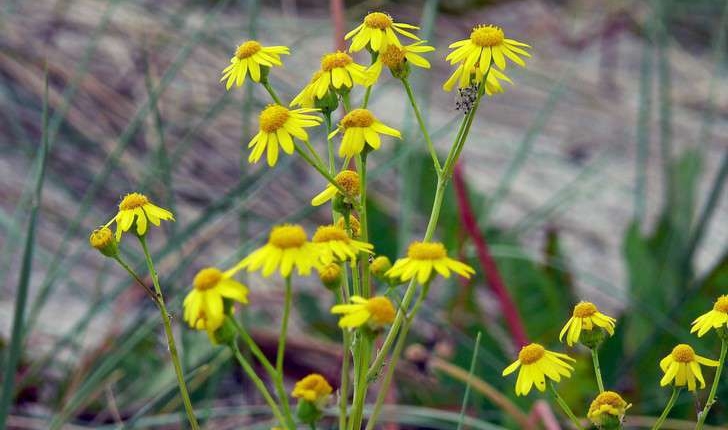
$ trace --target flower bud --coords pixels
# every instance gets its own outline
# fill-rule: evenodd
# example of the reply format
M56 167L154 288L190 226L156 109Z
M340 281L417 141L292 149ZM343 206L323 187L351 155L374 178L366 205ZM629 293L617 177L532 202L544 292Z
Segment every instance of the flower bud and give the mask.
M602 430L617 430L622 428L622 423L627 409L631 407L618 393L611 391L605 391L597 396L590 406L587 416L594 424L598 428Z
M324 286L328 289L333 291L341 286L342 278L342 270L340 265L335 263L330 263L319 270L319 277Z
M390 259L386 256L382 255L376 257L370 264L370 270L372 274L378 279L384 282L389 282L389 278L385 274L392 266Z
M111 230L105 225L94 230L89 237L89 242L92 247L96 249L104 255L108 257L116 257L118 254L118 245Z

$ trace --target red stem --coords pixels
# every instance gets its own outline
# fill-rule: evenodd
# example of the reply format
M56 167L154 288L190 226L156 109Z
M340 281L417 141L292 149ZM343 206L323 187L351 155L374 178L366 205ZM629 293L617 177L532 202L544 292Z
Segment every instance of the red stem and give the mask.
M345 51L345 39L344 41L345 30L344 7L343 0L330 0L330 11L332 22L334 29L334 49L342 51Z
M495 262L490 252L484 236L479 228L467 194L467 189L463 178L461 165L459 161L454 168L453 177L453 185L455 190L462 223L467 234L473 241L483 271L488 284L498 300L508 327L517 347L522 347L529 343L522 320L516 307L506 288Z

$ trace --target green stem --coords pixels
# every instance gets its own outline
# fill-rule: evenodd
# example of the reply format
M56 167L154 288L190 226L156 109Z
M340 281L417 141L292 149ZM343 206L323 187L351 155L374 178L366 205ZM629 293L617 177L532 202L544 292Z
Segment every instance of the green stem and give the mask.
M303 157L305 161L320 173L328 182L336 187L341 194L346 195L346 191L336 182L334 178L325 168L318 164L303 150L296 143L295 148L297 153Z
M143 249L147 266L152 279L158 301L159 308L163 323L171 358L175 372L180 392L188 419L193 430L199 430L199 425L195 416L182 370L171 325L170 319L163 297L156 270L147 246L146 241L144 236L137 236Z
M279 375L283 376L283 368L288 325L292 300L292 294L291 277L289 274L285 279L285 285L284 308L281 326L281 331L279 336L276 360L276 369Z
M349 365L350 359L349 359L351 344L351 333L347 330L343 330L343 348L341 374L341 382L339 392L339 429L346 429L347 421L348 390L349 390L348 384L349 380Z
M346 93L342 93L341 96L342 102L344 106L344 108L346 112L347 113L351 111L351 106L350 101L349 94L348 92Z
M359 336L357 348L357 353L354 358L355 362L355 368L354 395L352 408L352 412L348 428L351 430L357 430L361 429L361 425L363 418L363 409L368 385L367 372L368 364L371 353L372 339L359 330L358 335Z
M441 166L432 141L423 119L411 86L407 78L402 78L401 80L405 89L419 125L420 129L428 147L436 171L439 175L441 171Z
M357 156L356 163L360 179L360 240L364 242L368 242L368 227L367 204L367 154ZM368 253L361 252L359 259L362 265L362 295L366 298L371 297L370 278Z
M594 369L597 383L600 393L604 393L604 387L599 360L597 348L590 348L591 352Z
M335 174L335 157L334 144L332 139L328 137L333 130L332 125L331 112L327 111L324 115L324 118L326 127L327 145L328 149L329 165L329 174L334 177Z
M698 421L694 430L701 430L712 406L715 402L715 398L719 384L723 368L725 364L726 354L728 351L728 343L725 339L721 339L721 350L719 359L719 363L707 401L702 411L698 415Z
M651 429L652 430L658 430L663 424L674 405L678 397L681 390L673 385L673 388L671 396L668 401L662 413Z
M261 83L268 92L274 101L279 105L283 106L283 104L278 96L274 90L270 85L269 82L265 81L266 82L261 82Z
M582 430L583 428L578 418L574 414L568 405L564 400L559 394L556 389L553 383L549 383L549 386L554 396L556 401L578 430Z
M306 140L307 141L303 141L305 145L311 154L312 154L318 165L323 166L325 165L323 161L320 157L317 152L310 143L310 142Z
M365 109L367 108L373 85L371 85L367 87L366 88L364 96L362 103L362 108Z
M123 261L119 255L112 258L127 271L127 272L145 291L155 303L160 308L160 303L157 294L149 288L133 270L130 266Z

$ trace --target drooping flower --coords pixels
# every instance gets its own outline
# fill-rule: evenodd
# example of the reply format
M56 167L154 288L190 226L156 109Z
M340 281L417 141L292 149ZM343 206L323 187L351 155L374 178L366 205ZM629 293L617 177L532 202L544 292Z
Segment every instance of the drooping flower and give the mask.
M308 84L294 97L289 106L298 106L304 108L314 108L317 99L316 94L317 89L315 84L325 71L320 70L316 70L310 79ZM319 100L322 97L318 97Z
M334 177L335 182L346 192L346 196L348 199L355 200L359 197L360 191L360 179L357 172L350 170L343 170ZM311 200L311 206L319 206L334 198L339 192L339 188L330 183L329 183L325 189Z
M273 227L269 236L268 243L254 251L239 262L235 269L246 269L250 271L256 271L262 268L262 276L267 277L279 269L281 276L286 277L290 275L295 266L297 273L302 276L307 276L311 273L311 269L319 266L319 250L317 246L309 242L305 230L299 225L286 224Z
M701 337L711 329L725 328L728 323L728 295L721 295L714 303L713 309L695 319L692 323L691 333L697 332L698 337Z
M470 73L464 73L464 65L460 64L448 79L443 85L443 90L450 92L457 82L459 88L467 88L471 86L480 84L485 76L485 72L481 71L477 64L470 69ZM504 91L500 81L505 81L512 84L512 80L502 72L494 68L490 68L485 79L485 93L490 96L494 94L503 93Z
M206 330L213 340L212 334L222 325L225 317L224 298L241 303L247 304L248 289L241 283L233 279L234 270L222 271L212 266L201 270L196 274L193 280L193 289L188 293L183 302L184 313L183 317L190 327L199 330Z
M297 382L296 383L292 392L292 396L295 398L303 399L310 402L319 404L326 401L333 391L333 389L326 379L321 374L313 373L315 374L310 374Z
M606 330L610 336L614 334L614 330L616 319L601 313L593 303L582 301L575 306L571 317L560 332L559 340L563 341L564 335L566 335L566 341L569 346L572 346L579 341L582 330L586 331L590 331L596 328L600 327Z
M700 389L704 388L706 384L700 366L701 364L706 366L715 367L719 365L718 361L713 360L697 355L694 351L692 347L686 344L679 344L673 348L672 352L660 361L660 367L665 374L660 382L661 386L665 386L673 382L676 387L681 387L687 385L689 391L696 391L696 380L700 382Z
M381 51L373 65L370 68L373 74L374 79L378 80L382 70L385 66L389 68L393 76L399 78L406 77L407 71L407 64L412 64L418 67L429 69L431 66L428 60L418 54L435 51L435 47L424 45L425 41L418 42L404 46L394 45L390 45Z
M330 88L337 90L347 90L352 88L354 84L365 86L369 86L373 84L374 80L371 73L362 65L355 63L351 56L342 52L335 52L323 56L321 60L321 66L320 73L314 74L311 82L299 94L301 97L301 101L308 100L307 97L312 96L318 99L322 99L329 92Z
M353 329L367 324L369 328L376 330L381 328L393 322L395 317L395 311L394 307L389 299L383 296L378 296L368 299L358 296L353 296L350 298L351 304L341 304L333 306L330 311L334 314L340 314L345 315L339 320L338 327Z
M415 277L420 284L424 284L429 281L436 271L445 278L449 278L451 270L466 278L470 278L471 275L475 273L474 269L463 263L448 257L445 247L442 243L434 242L416 242L411 243L408 249L407 257L399 259L394 263L393 267L386 272L386 276L393 278L397 278L403 281L407 281Z
M574 369L567 361L575 362L575 360L565 354L549 351L539 344L533 343L523 347L519 353L517 360L503 370L502 375L506 376L512 373L520 367L515 387L516 396L527 395L534 384L538 390L544 392L546 387L545 378L547 377L555 382L559 382L562 376L569 378Z
M272 167L276 164L279 152L279 144L285 153L292 154L295 149L293 137L297 138L303 141L308 141L308 135L304 128L318 126L322 120L317 116L308 114L317 111L316 109L306 108L291 110L276 104L269 104L259 115L259 131L251 140L248 147L253 148L247 160L251 163L257 163L262 156L263 152L267 150L267 164Z
M169 211L159 207L150 202L148 198L143 194L134 192L126 195L119 204L119 211L106 225L106 227L116 221L116 241L120 240L123 232L129 231L134 225L138 236L142 236L146 234L148 223L149 222L158 227L161 220L167 220L174 221L174 215Z
M480 25L473 29L469 38L452 43L448 48L456 48L445 58L452 64L463 62L464 70L470 70L477 63L481 72L485 72L490 66L492 61L499 69L504 70L506 66L506 57L520 66L525 66L525 62L518 56L530 57L529 53L522 48L531 48L527 44L506 38L503 30L499 27L491 25Z
M118 255L118 244L111 230L105 226L101 226L92 232L89 238L89 242L92 247L96 249L104 255L108 257L114 257Z
M234 55L230 60L231 64L221 71L223 75L219 82L227 80L225 89L229 90L232 86L234 82L237 87L242 85L248 73L254 82L260 82L262 73L261 68L277 66L282 66L280 55L289 54L289 48L285 46L276 46L264 47L257 41L251 40L245 42L238 46Z
M367 143L374 150L379 148L381 144L379 133L389 135L397 138L401 138L401 133L397 130L383 124L368 110L360 108L351 110L341 121L339 127L329 134L329 139L333 138L338 132L343 130L343 137L339 152L339 157L351 157L360 153Z
M356 52L364 48L368 45L373 52L381 52L391 45L402 46L397 37L396 32L414 40L420 40L417 36L405 29L417 30L420 28L413 25L402 23L396 23L388 14L380 12L373 12L368 14L360 25L345 35L345 41L353 37L349 52Z
M341 262L349 260L355 261L360 252L371 254L374 246L368 243L355 240L349 237L345 230L333 225L319 226L311 241L318 246L320 251L320 256L322 264L328 264L332 262Z
M626 412L632 405L627 403L618 393L611 391L604 391L597 396L593 401L590 406L587 416L597 427L607 429L615 429L620 428Z

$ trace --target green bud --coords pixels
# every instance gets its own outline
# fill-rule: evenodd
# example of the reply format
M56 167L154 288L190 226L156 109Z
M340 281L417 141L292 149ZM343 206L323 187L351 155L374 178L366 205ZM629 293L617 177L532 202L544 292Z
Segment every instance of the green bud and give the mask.
M586 330L584 329L580 332L579 341L581 344L591 349L595 349L599 347L605 338L605 333L603 329L596 327L591 330Z
M112 232L108 227L103 226L94 230L89 237L89 244L107 257L115 258L118 254L118 244Z
M316 404L307 400L301 399L298 404L296 413L300 421L306 424L310 424L314 423L320 419L322 415L322 411L318 408Z

